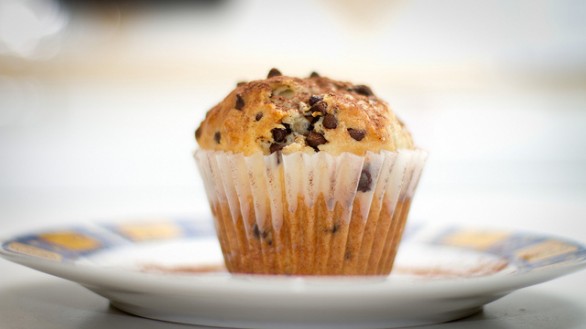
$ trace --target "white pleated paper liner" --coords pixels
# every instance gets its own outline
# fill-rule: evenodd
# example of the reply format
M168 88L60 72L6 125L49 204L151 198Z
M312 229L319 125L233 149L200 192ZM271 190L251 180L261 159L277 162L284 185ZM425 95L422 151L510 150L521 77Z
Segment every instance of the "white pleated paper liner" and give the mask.
M312 154L300 152L284 155L278 152L270 155L256 154L245 156L241 154L218 151L197 150L195 154L215 220L216 228L228 271L239 273L330 275L378 275L390 273L404 227L409 209L427 154L420 150L381 151L360 156L349 153L334 155L323 152Z

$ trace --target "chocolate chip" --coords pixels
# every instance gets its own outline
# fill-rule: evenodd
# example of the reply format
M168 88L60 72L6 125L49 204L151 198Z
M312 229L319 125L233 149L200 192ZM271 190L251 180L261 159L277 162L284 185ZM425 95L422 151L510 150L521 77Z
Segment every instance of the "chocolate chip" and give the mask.
M289 134L292 132L290 125L287 123L282 123L282 124L285 128L286 129L286 133Z
M244 81L239 81L241 82L237 82L237 87L239 87L246 84L248 82Z
M315 150L319 152L318 146L327 143L327 141L323 134L318 133L313 131L311 131L306 138L306 143Z
M285 144L275 143L274 143L270 145L269 150L271 154L275 152L278 152L282 150L285 146Z
M277 76L281 76L282 74L278 69L274 68L272 68L269 72L267 76L267 78L271 78Z
M339 228L339 224L337 223L335 223L330 230L327 230L331 233L334 234L338 232Z
M260 121L263 117L264 116L263 112L258 112L255 117L256 122L257 121Z
M359 180L357 190L361 192L367 192L371 190L372 178L370 173L368 169L366 168L362 170Z
M361 95L368 96L373 96L374 94L370 88L368 86L364 85L357 85L353 87L352 86L351 90Z
M238 94L236 95L236 99L235 108L238 110L242 110L244 106L245 105L244 100L240 94Z
M309 105L312 106L316 103L323 100L323 96L317 95L312 95L309 100Z
M321 76L316 72L314 70L312 73L311 71L310 78L316 78Z
M253 234L256 239L260 239L261 235L261 232L257 224L255 223L253 226Z
M330 113L326 113L323 119L322 123L325 129L333 129L337 128L337 123L338 123L337 119L334 115Z
M220 145L221 138L221 134L218 130L217 133L216 131L214 135L214 139L218 145L219 143Z
M200 126L196 129L195 134L195 138L198 139L200 138L202 131L201 126Z
M319 116L315 116L315 117L311 115L306 115L305 118L312 124L313 124L319 120Z
M288 134L287 129L279 128L273 128L271 131L274 141L278 143L283 142L285 141Z
M326 113L327 106L328 106L326 102L322 101L320 101L316 103L309 109L310 113L314 113L317 112L323 115L324 114Z
M265 241L270 247L273 243L272 232L261 230L257 224L255 223L252 228L253 230L253 236L257 239Z
M357 141L361 141L365 136L366 135L366 131L362 129L358 129L348 128L347 130L351 137Z
M270 231L261 231L261 236L262 240L266 242L268 246L272 246L273 242L272 232Z
M352 254L351 251L347 250L349 251L346 251L345 256L345 260L350 260L352 258Z

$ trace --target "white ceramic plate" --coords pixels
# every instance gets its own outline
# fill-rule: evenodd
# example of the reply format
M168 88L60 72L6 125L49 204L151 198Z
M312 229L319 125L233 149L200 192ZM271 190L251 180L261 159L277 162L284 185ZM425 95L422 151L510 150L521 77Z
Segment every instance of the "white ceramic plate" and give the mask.
M221 253L212 228L203 222L186 219L124 222L117 224L98 224L63 227L26 234L3 240L0 255L17 263L76 282L109 299L114 306L130 313L150 318L176 322L225 327L250 328L298 328L318 326L324 328L374 328L418 325L454 320L477 312L482 306L515 290L552 279L583 268L586 264L586 248L578 243L548 236L514 232L425 225L412 225L408 228L392 275L385 277L306 277L229 275L222 267Z

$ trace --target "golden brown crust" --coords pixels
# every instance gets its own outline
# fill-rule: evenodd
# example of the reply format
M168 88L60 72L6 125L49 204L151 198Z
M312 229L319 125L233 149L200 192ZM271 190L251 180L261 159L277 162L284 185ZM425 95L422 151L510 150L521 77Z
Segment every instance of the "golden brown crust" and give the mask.
M335 80L315 75L304 79L279 75L278 71L271 70L270 78L240 84L225 99L210 110L195 133L197 141L202 149L229 151L248 155L258 152L269 154L276 151L281 151L286 154L298 151L309 152L324 151L334 154L349 152L361 155L368 151L377 152L383 150L414 149L411 136L384 101L375 96L368 87Z

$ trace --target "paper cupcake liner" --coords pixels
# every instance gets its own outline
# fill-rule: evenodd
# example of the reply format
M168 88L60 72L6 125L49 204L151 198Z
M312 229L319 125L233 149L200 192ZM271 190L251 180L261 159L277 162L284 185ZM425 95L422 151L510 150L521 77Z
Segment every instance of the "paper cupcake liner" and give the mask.
M382 275L390 273L405 224L411 203L427 154L419 150L401 150L393 152L368 153L362 157L347 152L336 156L323 152L308 154L300 152L284 155L276 153L266 156L259 153L248 156L229 152L197 150L195 155L214 217L220 243L228 271L238 273L323 275Z

